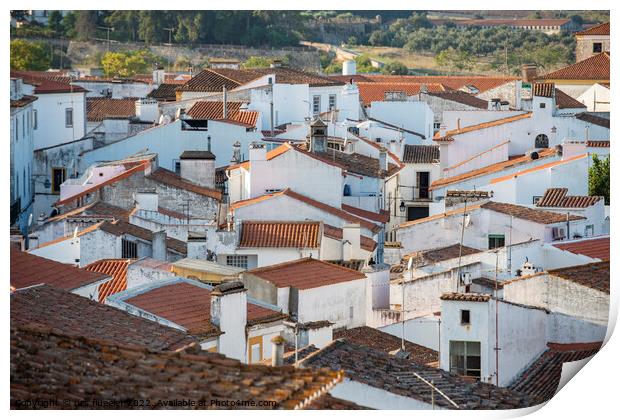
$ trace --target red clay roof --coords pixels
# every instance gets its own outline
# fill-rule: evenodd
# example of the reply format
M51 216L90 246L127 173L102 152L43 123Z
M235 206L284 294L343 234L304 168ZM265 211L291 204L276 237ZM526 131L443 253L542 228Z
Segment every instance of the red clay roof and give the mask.
M430 92L441 92L446 90L443 85L436 83L429 84L408 82L404 83L392 82L358 82L359 97L364 106L368 106L374 101L385 101L386 93L395 92L402 92L408 96L413 96L418 94L424 85Z
M585 220L586 218L582 216L572 215L567 216L566 214L558 213L550 211L546 211L508 203L490 201L480 206L481 208L513 216L520 219L527 220L540 224L547 224L560 223L568 221Z
M475 87L480 93L520 79L516 77L473 76L419 76L407 75L403 76L383 75L366 75L367 78L375 82L394 83L410 83L433 84L439 84L446 88L457 90L471 86Z
M238 201L230 205L230 209L233 210L283 195L290 197L336 216L351 223L358 223L363 227L376 233L381 230L380 226L342 210L325 204L295 192L288 188L287 189L274 193L264 195L249 199Z
M555 95L556 107L560 109L587 108L586 105L573 98L561 90L556 88Z
M10 107L13 108L20 108L32 103L38 99L37 97L33 96L25 95L21 95L23 96L19 99L15 100L11 99L10 102Z
M326 262L310 258L302 259L249 270L246 273L259 277L274 284L277 288L288 287L293 287L302 290L316 288L366 278L364 274L354 270Z
M523 392L537 398L539 403L545 402L554 396L559 386L564 363L581 360L592 356L597 353L602 346L602 342L596 342L594 343L575 343L565 344L547 343L548 349L525 370L509 387L511 389L515 391Z
M405 163L434 163L440 160L440 151L439 146L435 145L408 145L404 145L403 157L402 161Z
M323 224L323 233L326 237L339 240L343 240L343 229L332 226L331 225ZM360 247L365 250L371 252L376 248L377 244L373 239L360 234Z
M603 198L599 196L567 196L568 188L549 188L541 199L536 204L537 207L546 207L569 208L586 208L595 204Z
M493 164L477 169L472 170L461 174L450 177L441 178L433 182L430 187L430 191L447 185L490 174L505 170L506 169L533 162L529 154ZM553 148L539 150L538 153L539 159L542 159L554 156L556 152Z
M70 84L67 80L71 80L64 77L59 77L57 73L53 72L41 72L19 71L11 70L11 77L20 78L26 83L35 86L34 92L35 94L68 93L79 93L86 92L88 91L80 86Z
M456 301L484 302L488 302L491 298L491 295L487 294L471 293L462 293L453 292L449 293L444 293L440 298L441 300Z
M241 124L250 127L255 127L259 113L255 111L242 110L241 107L244 103L240 102L227 102L227 118L223 118L223 103L219 101L198 101L186 113L194 119L203 120L210 120L226 122L229 121Z
M547 271L549 275L561 278L581 285L590 288L609 294L610 292L610 260L557 269Z
M505 181L525 175L531 173L551 168L557 166L575 161L587 157L587 154L582 154L559 160L532 167L515 173L496 178L491 180L492 185L493 184Z
M603 52L579 62L549 73L539 77L539 79L544 80L591 80L610 81L610 52Z
M295 222L255 221L242 221L241 236L238 246L250 248L259 247L288 248L318 248L320 245L320 222L311 221L307 222Z
M381 223L386 223L390 220L390 216L388 211L382 211L378 213L373 212L359 208L345 204L341 205L342 210L360 217Z
M570 252L574 254L578 254L585 255L592 258L597 258L603 260L610 260L610 236L599 238L589 238L581 240L562 243L554 243L553 246L559 249Z
M10 286L19 289L41 284L48 284L57 288L71 290L106 279L110 276L99 273L95 273L66 264L44 258L12 248L10 250Z
M113 279L99 286L98 294L99 302L103 304L108 296L118 293L127 289L127 270L128 264L132 261L129 259L104 259L92 263L84 267L85 270L108 275L113 277Z
M90 122L99 122L109 118L120 119L130 119L136 116L135 99L131 98L116 99L112 98L87 98L87 120Z
M179 282L152 289L124 301L125 302L158 316L173 322L187 329L190 334L205 338L216 336L220 334L219 329L211 323L211 290L185 282ZM286 316L271 309L248 303L247 308L247 321L250 325L263 321L282 319Z
M611 147L610 146L610 141L586 141L586 147L607 148Z
M577 36L600 35L610 35L610 22L606 22L576 33L575 35Z
M211 69L205 69L178 88L178 91L207 92L222 92L224 86L228 90L234 89L240 85L240 83L236 81L217 73Z

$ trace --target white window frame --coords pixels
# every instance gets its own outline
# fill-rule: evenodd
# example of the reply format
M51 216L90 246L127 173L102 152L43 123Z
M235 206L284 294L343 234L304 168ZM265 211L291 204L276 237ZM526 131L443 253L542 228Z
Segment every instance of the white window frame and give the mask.
M321 105L321 95L314 95L313 98L312 105L313 113L314 115L318 115L320 113Z
M335 110L337 106L337 95L335 94L330 94L329 97L329 103L328 101L329 106L329 110Z
M74 108L70 107L69 108L65 108L65 127L68 128L72 128L74 123L74 116L73 109Z

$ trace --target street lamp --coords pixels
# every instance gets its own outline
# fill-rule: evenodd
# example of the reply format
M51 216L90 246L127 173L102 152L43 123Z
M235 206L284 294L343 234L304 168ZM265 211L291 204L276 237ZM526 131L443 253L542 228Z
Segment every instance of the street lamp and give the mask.
M404 201L401 201L399 208L401 213L405 211L406 208L405 203Z

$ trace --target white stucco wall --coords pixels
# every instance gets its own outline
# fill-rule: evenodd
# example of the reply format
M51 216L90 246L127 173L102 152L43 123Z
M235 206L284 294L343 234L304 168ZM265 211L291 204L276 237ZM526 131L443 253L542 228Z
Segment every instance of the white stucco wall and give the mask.
M384 390L367 385L366 384L345 378L344 381L338 384L329 393L334 397L353 402L372 409L393 410L431 410L432 406L422 401L392 393ZM434 409L440 409L438 406Z

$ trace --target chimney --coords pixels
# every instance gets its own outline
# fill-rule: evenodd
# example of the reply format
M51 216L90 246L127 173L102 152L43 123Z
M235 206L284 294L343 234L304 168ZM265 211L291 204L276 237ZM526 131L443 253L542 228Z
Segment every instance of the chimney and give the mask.
M344 62L343 61L342 70L342 75L351 76L356 75L356 62L353 60L348 60ZM352 78L351 81L353 80Z
M527 83L531 83L532 82L536 79L537 75L537 65L535 64L526 64L522 65L522 81Z
M343 261L349 261L355 258L359 253L361 246L361 230L360 225L356 223L357 224L345 224L342 229L343 231Z
M242 282L238 281L231 281L216 286L211 293L211 305L210 309L211 323L217 326L223 334L219 337L220 345L219 351L229 357L245 362L246 360L246 335L247 313L247 292Z
M250 162L259 161L267 161L266 154L266 149L264 143L256 142L252 142L249 147L249 158Z
M164 69L163 67L156 64L156 65L153 71L153 84L155 85L159 85L163 83L164 83L165 73L164 74Z
M154 211L158 211L158 192L154 189L142 189L134 193L134 199L137 210Z
M135 114L137 118L141 121L148 122L156 122L159 118L159 109L157 100L144 98L142 98L135 101Z
M387 171L388 169L387 150L385 147L381 147L379 153L379 167L380 171Z
M227 90L225 85L222 87L223 91L223 103L222 101L223 114L222 116L225 121L228 117L227 108Z
M184 151L180 157L180 168L181 166L180 176L195 184L209 188L215 188L215 155L209 151Z
M187 238L187 258L202 260L208 260L207 256L208 252L207 245L207 236L205 232L195 232L189 231Z
M237 163L241 162L241 143L237 140L233 145L233 155L231 159L231 163Z
M276 59L274 59L270 65L270 68L278 68L282 67L282 60Z
M272 366L276 367L277 366L282 366L283 364L284 346L285 340L282 336L278 335L271 339L272 345Z
M166 231L162 230L163 231L155 232L153 233L152 244L152 258L156 260L162 261L166 261L167 250L166 245Z
M320 153L326 151L327 145L327 126L321 119L317 117L310 125L310 151Z

